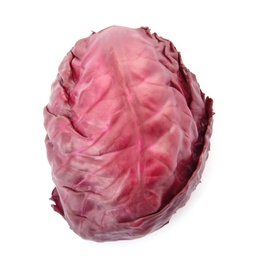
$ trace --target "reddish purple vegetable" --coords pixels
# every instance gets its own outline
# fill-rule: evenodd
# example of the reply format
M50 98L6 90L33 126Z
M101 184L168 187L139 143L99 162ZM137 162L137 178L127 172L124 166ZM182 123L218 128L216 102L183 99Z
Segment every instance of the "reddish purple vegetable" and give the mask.
M58 75L52 86L50 101L44 110L44 123L47 133L46 140L47 156L52 169L52 175L56 188L52 191L53 208L65 218L72 230L85 239L100 241L108 241L139 238L164 226L176 211L185 204L200 180L208 154L212 129L212 99L202 93L195 77L183 64L180 54L171 42L150 32L148 28L131 29L126 27L112 26L77 42L61 63Z

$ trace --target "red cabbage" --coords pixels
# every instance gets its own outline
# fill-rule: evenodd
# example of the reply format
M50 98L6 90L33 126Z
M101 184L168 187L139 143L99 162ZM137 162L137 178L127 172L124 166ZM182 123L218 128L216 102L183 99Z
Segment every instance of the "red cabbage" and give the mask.
M200 88L195 75L188 70L183 63L180 54L170 41L159 36L155 33L151 34L149 28L145 27L134 29L117 26L112 26L78 41L61 63L57 77L52 85L50 101L44 110L44 123L47 133L45 141L48 159L52 169L52 176L55 186L52 196L54 210L62 215L72 230L84 239L99 241L107 241L131 239L141 237L160 228L167 223L175 212L185 204L200 180L209 151L213 120L212 99L204 95Z

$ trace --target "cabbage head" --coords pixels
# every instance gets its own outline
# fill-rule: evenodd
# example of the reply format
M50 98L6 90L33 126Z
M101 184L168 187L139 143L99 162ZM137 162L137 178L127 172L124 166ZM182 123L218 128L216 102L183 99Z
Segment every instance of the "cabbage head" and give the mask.
M52 191L53 209L64 217L73 231L83 238L101 242L139 238L158 229L167 224L174 213L187 202L192 192L200 181L208 154L213 120L212 99L204 95L200 88L195 75L188 70L183 63L180 54L170 41L150 32L149 28L145 27L134 29L118 26L112 26L78 41L61 62L57 77L52 85L49 103L44 109L44 125L47 133L45 141L48 159L52 170L52 178L56 188Z

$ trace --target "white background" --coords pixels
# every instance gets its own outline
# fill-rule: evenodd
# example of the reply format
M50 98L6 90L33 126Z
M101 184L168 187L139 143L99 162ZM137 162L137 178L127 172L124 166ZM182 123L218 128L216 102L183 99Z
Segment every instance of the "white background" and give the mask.
M237 1L166 1L108 1L104 0L86 1L75 0L69 1L28 1L9 0L0 2L0 77L0 124L1 149L0 228L0 238L1 242L0 259L112 259L162 259L166 257L180 260L203 259L262 259L262 177L261 105L262 71L261 8L259 0ZM214 127L211 150L202 181L186 206L176 213L169 224L157 232L137 240L101 243L82 240L69 229L67 223L57 214L51 210L49 198L53 187L50 168L46 158L44 142L45 132L43 125L43 108L48 102L51 84L56 76L59 63L78 39L89 36L92 30L98 31L111 25L122 25L135 28L148 25L152 31L172 41L181 53L185 64L197 77L203 91L214 99Z

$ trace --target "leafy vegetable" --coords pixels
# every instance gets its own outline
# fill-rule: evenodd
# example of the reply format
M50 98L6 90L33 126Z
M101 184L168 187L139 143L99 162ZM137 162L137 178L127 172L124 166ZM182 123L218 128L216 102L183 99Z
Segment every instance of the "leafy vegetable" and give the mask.
M145 27L134 29L117 26L112 26L78 41L61 63L57 77L52 85L50 101L44 110L44 124L47 132L46 141L47 154L52 170L52 175L56 188L52 191L53 208L65 218L72 230L83 238L98 241L107 241L138 238L158 229L165 225L176 211L185 204L200 180L208 154L210 137L212 130L212 99L202 93L195 77L183 64L180 54L169 40L160 37L155 33L151 34L149 29Z

